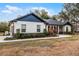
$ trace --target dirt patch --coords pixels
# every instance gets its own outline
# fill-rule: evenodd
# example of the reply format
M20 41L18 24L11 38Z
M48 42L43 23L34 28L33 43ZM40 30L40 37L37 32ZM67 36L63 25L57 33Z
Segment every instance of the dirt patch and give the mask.
M16 56L14 55L18 56L17 55L23 56L21 55L25 56L23 55L28 55L32 56L33 55L37 55L42 56L40 55L45 56L49 56L47 55L52 56L52 55L56 56L54 55L62 56L73 55L77 55L75 56L79 55L79 41L74 41L76 42L72 41L65 41L61 42L58 42L54 44L56 46L52 47L53 46L49 47L28 47L30 46L26 47L28 46L20 47L21 46L15 47L7 46L7 48L4 48L0 49L0 55L11 55Z

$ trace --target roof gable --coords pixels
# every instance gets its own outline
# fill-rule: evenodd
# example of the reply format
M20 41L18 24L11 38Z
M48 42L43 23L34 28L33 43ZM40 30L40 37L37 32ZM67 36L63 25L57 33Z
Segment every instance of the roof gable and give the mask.
M28 15L30 16L26 16L24 17L19 19L19 21L26 21L37 22L41 22L39 18L33 14Z
M25 21L36 22L46 22L44 20L35 14L34 13L30 13L30 14L20 17L9 22L21 21Z
M71 25L71 26L73 25L69 22L64 22L63 25Z

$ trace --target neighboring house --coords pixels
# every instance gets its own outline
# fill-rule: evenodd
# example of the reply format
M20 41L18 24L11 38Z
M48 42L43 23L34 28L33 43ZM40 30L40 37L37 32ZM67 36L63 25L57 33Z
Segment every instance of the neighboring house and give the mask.
M45 28L49 33L51 33L55 32L59 34L60 32L64 32L62 33L67 32L72 32L72 24L71 26L70 22L62 22L50 19L46 20L44 20L40 17L38 16L34 13L30 13L30 14L20 17L11 21L10 22L10 35L13 35L18 32L21 33L43 33Z

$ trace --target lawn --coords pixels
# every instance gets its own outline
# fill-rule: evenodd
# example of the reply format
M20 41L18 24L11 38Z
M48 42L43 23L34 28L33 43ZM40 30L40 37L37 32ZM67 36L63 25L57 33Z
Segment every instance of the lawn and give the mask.
M72 37L70 38L65 38L55 39L41 40L43 39L39 40L36 40L32 41L34 40L28 41L24 41L20 42L22 41L18 42L13 42L9 43L11 42L7 43L0 43L0 55L5 55L20 56L26 56L24 55L28 56L26 55L32 56L30 55L38 56L36 55L41 56L41 55L44 56L49 56L47 55L52 56L58 55L56 56L63 55L78 55L79 57L79 42L78 38L79 40L79 35L72 35Z

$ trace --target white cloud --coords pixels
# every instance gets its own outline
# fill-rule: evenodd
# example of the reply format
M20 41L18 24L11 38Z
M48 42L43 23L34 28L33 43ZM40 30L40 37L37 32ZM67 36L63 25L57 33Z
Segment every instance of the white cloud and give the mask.
M53 15L53 11L54 10L43 7L36 7L24 8L23 9L19 7L16 6L6 5L4 9L0 11L3 13L7 14L11 16L10 14L14 15L14 17L15 17L19 15L24 15L30 13L30 11L34 11L35 9L42 10L43 9L48 12L48 15L52 16Z
M12 13L20 11L22 11L22 9L18 7L14 6L6 5L4 10L1 11L4 13Z
M2 10L3 13L7 13L11 14L12 12L8 10Z
M5 6L8 10L13 11L18 11L23 10L21 8L14 6L7 5Z

